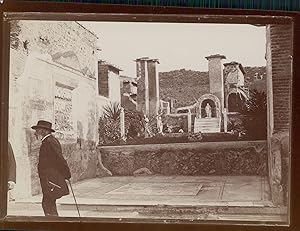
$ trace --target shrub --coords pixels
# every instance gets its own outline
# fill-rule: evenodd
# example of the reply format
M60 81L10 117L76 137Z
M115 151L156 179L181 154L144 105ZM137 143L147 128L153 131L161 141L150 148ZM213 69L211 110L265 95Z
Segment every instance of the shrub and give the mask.
M266 139L267 137L267 100L266 93L264 92L260 92L256 90L251 90L249 99L245 102L245 108L242 113L245 116L242 120L242 126L244 127L245 131L246 138L251 139Z
M112 119L110 118L100 117L99 122L99 144L101 145L105 144L109 144L113 143L118 142L121 140L120 126L120 122Z
M169 133L178 133L181 129L186 132L187 132L188 128L187 120L187 116L183 115L179 117L174 117L166 115L165 115L161 118L163 119L164 127L164 132Z
M99 143L100 145L104 144L108 144L117 142L121 140L120 127L120 116L121 108L118 102L110 102L109 104L103 107L103 113L99 120L98 128L99 136Z
M139 137L144 135L144 130L143 115L141 112L134 110L125 109L124 111L125 113L125 128L127 136L128 139L132 139L136 137Z
M188 133L188 140L191 141L201 141L203 138L203 136L201 132L196 132L198 133Z

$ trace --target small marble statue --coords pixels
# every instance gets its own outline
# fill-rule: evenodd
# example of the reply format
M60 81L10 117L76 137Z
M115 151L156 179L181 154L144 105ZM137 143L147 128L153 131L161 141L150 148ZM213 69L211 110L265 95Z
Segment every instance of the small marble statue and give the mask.
M206 116L207 118L211 118L212 114L211 109L211 107L209 103L207 103L205 107Z
M157 120L158 133L161 134L163 133L163 125L162 118L163 117L159 116L158 115Z

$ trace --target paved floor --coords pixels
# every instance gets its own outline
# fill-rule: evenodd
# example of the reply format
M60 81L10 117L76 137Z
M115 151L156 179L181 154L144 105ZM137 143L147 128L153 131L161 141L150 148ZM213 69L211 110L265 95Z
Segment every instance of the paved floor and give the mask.
M256 176L139 176L96 178L82 181L73 185L73 189L78 203L80 207L81 216L92 217L105 217L109 218L118 217L128 218L141 217L149 217L149 208L156 208L151 210L152 216L160 208L170 207L175 208L187 208L191 209L224 207L229 208L265 208L272 207L269 195L269 188L266 177ZM43 215L40 204L41 200L41 195L16 201L8 205L8 215L25 216L23 215L39 216ZM78 216L72 195L71 194L62 198L57 201L60 215L70 217ZM256 216L260 216L254 211L246 210ZM147 208L148 216L141 215L145 210ZM226 221L226 212L221 215ZM229 213L234 213L242 210L233 210ZM276 214L282 214L282 211L277 211Z

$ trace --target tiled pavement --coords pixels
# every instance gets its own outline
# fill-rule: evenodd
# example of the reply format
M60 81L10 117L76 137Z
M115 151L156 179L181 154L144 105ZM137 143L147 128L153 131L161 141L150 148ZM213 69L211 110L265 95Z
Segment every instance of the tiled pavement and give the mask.
M131 176L124 176L120 177L114 176L113 177L97 178L82 181L74 184L73 189L80 208L81 217L118 218L162 218L161 212L169 210L169 211L185 208L186 214L174 217L181 219L211 219L227 219L231 220L244 215L240 213L252 214L256 219L277 220L286 219L284 215L285 211L272 206L269 195L269 189L266 177L256 176L141 176L137 177ZM32 216L43 216L40 203L41 201L41 195L21 200L9 204L8 209L8 214L13 215L22 216L30 214ZM72 195L71 194L62 198L57 201L60 216L74 217L78 216ZM226 208L215 218L216 211L220 212L220 208ZM164 216L169 219L169 214ZM203 214L203 208L207 210ZM206 215L202 218L200 215ZM267 214L269 210L271 214Z

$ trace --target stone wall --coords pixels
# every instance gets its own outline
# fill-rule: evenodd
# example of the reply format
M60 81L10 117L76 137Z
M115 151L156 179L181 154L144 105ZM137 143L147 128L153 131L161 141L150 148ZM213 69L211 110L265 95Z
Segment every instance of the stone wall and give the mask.
M113 175L131 175L137 170L145 168L149 169L153 174L166 175L267 175L267 146L265 141L255 141L251 142L243 141L238 141L234 142L184 143L171 144L141 145L135 145L107 147L99 147L98 153L101 157L103 165L110 170Z

